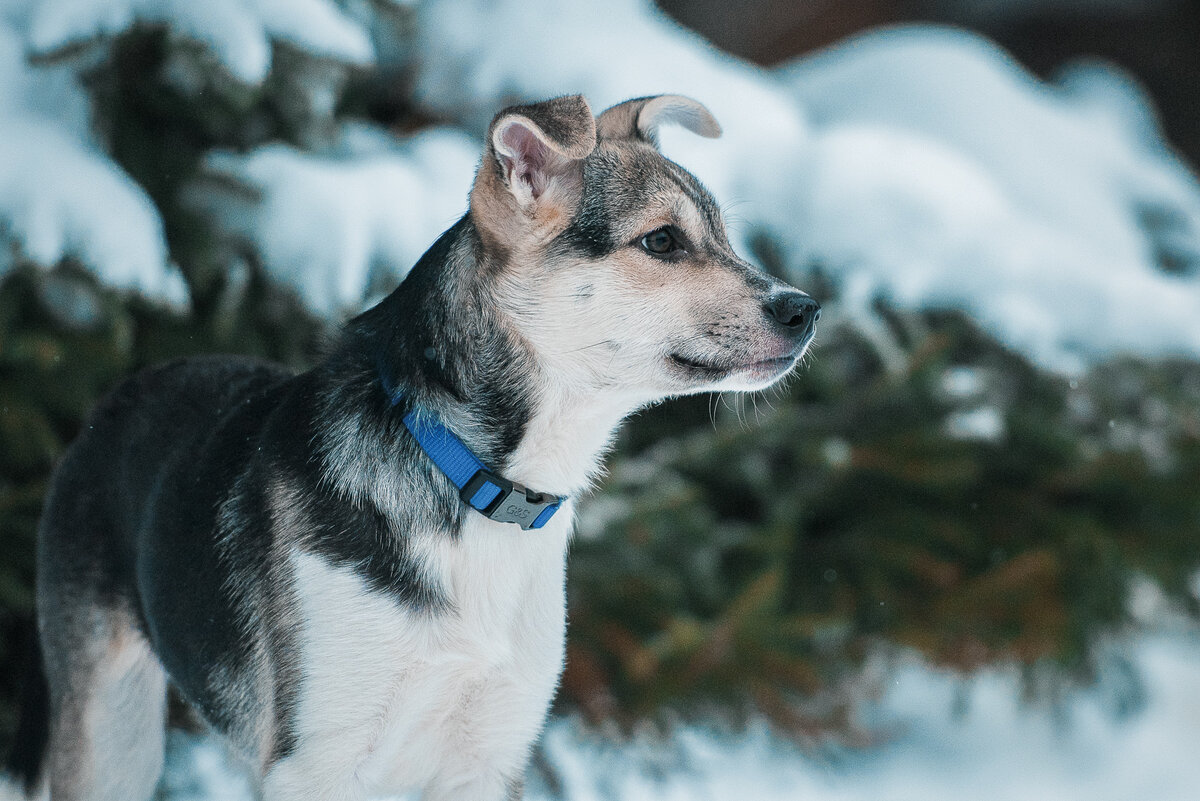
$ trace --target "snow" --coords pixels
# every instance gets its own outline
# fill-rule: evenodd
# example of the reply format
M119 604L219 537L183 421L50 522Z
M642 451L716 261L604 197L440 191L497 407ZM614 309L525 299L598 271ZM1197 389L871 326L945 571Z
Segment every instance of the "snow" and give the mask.
M52 265L69 256L102 268L107 283L175 303L186 303L186 289L179 274L166 268L165 246L156 210L141 190L110 163L62 135L54 126L31 121L0 120L0 139L6 143L0 158L0 212L4 218L4 235L17 241L24 257L40 265Z
M953 412L946 418L944 429L947 436L954 439L970 441L999 442L1004 438L1007 429L1003 414L1000 410L992 406L983 406L978 408Z
M29 41L34 52L51 55L91 39L119 35L139 23L165 26L173 35L201 45L236 78L250 85L259 85L270 71L272 42L285 42L313 55L357 65L369 64L374 56L368 33L330 0L110 0L39 0L31 18Z
M159 214L146 194L89 140L87 99L66 71L31 68L24 59L19 13L0 6L0 34L0 180L0 277L19 259L47 268L71 257L100 273L108 284L174 304L186 303L187 291L181 275L169 265Z
M222 152L211 153L204 164L208 179L190 190L190 204L207 212L226 240L250 242L264 269L278 282L292 286L313 310L328 317L354 312L394 287L438 235L466 211L469 186L478 160L479 145L464 134L446 129L431 129L393 146L381 134L364 128L347 132L349 154L317 156L280 144L267 145L244 155Z
M967 400L982 397L988 383L986 372L977 367L956 366L945 370L941 380L941 390L947 397L958 400Z
M1129 78L1107 67L1076 65L1061 88L1040 83L984 38L948 29L917 27L869 33L797 63L781 72L813 119L815 172L799 218L809 235L800 251L835 274L854 274L860 303L882 293L909 307L934 304L967 308L1003 339L1049 365L1071 370L1089 359L1117 352L1147 355L1200 353L1200 184L1163 143L1143 96Z
M85 91L78 85L74 72L63 67L44 65L35 68L27 62L25 51L25 34L29 12L27 0L0 0L0 117L19 112L36 115L56 122L78 137L87 139L90 122L90 102Z
M833 746L798 748L759 720L738 734L693 724L670 726L668 738L645 726L628 742L606 737L572 719L553 719L543 739L543 755L562 785L564 801L703 801L734 798L750 801L929 801L1127 801L1131 799L1191 801L1200 782L1200 763L1193 754L1200 734L1200 631L1178 629L1137 636L1128 642L1130 666L1115 659L1108 678L1097 689L1075 691L1052 705L1021 702L1021 677L1015 668L992 669L967 680L927 666L911 656L879 664L880 693L861 710L862 721L882 737L874 746L855 748ZM216 741L175 734L166 779L167 801L241 801L250 797L246 780L233 771ZM526 796L531 799L555 798L535 780Z

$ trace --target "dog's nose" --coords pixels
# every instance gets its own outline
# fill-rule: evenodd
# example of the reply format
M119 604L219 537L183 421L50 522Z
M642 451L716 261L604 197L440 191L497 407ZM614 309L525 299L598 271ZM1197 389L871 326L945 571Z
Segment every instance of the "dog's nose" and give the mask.
M784 291L771 296L764 305L764 311L783 328L788 336L799 339L811 335L821 314L820 304L810 296L798 291Z

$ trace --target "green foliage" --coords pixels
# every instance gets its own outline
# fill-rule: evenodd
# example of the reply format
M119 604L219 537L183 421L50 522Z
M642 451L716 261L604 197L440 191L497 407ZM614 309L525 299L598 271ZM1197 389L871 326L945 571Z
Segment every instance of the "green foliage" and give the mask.
M869 343L849 327L827 335L811 366L781 395L758 401L753 411L710 417L703 403L653 411L634 422L614 461L611 478L585 513L571 563L571 649L564 698L596 716L638 717L663 708L702 708L720 698L738 708L751 701L786 726L808 728L813 722L795 710L819 707L834 725L855 668L881 643L911 647L932 661L967 672L1004 660L1051 670L1063 678L1087 679L1102 639L1127 623L1126 596L1135 576L1152 576L1178 603L1195 608L1186 583L1200 565L1200 368L1196 364L1113 361L1074 382L1038 371L954 314L892 317L907 347L902 368L887 371ZM1003 429L953 437L956 415L993 408ZM652 437L667 419L671 437Z

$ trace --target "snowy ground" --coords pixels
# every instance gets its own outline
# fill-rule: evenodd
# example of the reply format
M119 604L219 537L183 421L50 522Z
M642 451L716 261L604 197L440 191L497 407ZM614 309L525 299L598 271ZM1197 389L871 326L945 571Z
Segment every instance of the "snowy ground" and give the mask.
M1121 713L1122 703L1105 688L1075 693L1052 708L1022 705L1016 671L989 671L966 683L910 660L889 671L882 696L865 714L877 730L892 734L882 745L862 750L829 749L802 752L760 725L733 737L694 727L680 727L666 743L645 735L622 745L583 730L571 720L554 720L544 738L545 757L562 783L563 795L555 796L533 781L529 798L579 801L963 801L1194 801L1200 782L1200 761L1195 758L1200 741L1200 632L1189 630L1143 636L1130 643L1131 661L1146 693L1138 709ZM251 798L245 782L229 770L216 744L178 735L166 785L168 801L242 801Z

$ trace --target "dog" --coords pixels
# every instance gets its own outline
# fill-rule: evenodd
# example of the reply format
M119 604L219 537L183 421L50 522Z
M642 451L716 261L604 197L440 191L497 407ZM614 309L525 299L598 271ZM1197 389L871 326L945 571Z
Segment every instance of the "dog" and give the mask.
M21 773L28 787L58 801L134 801L151 798L162 768L168 681L246 762L265 801L353 799L416 791L425 801L518 799L531 747L541 731L564 664L565 563L574 504L593 480L621 420L640 407L692 392L764 390L791 370L811 342L821 307L806 294L749 266L728 243L719 207L699 181L656 149L656 129L673 123L712 138L721 130L704 105L679 95L632 99L595 116L581 95L506 108L491 123L466 214L434 243L390 296L346 324L316 368L297 376L271 363L231 357L190 358L140 372L99 403L56 471L39 531L37 609L46 702L27 704L25 719L47 723Z

